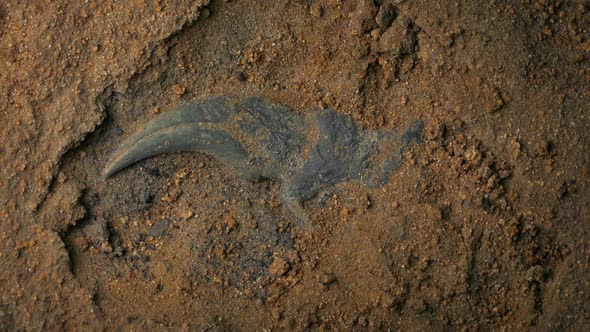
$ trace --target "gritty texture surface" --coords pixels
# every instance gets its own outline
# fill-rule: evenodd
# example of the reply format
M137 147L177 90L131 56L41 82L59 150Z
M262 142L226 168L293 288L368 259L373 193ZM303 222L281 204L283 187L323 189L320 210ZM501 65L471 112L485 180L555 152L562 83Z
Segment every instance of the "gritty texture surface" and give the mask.
M590 3L586 1L467 1L339 0L221 1L78 1L45 3L9 0L0 5L0 330L29 330L73 328L251 330L255 329L454 330L588 330L590 323L590 233L589 207ZM282 209L279 182L250 183L221 163L202 154L179 153L152 158L119 175L119 181L104 182L99 174L119 142L171 105L218 95L260 95L302 112L314 107L333 108L364 128L403 129L415 118L425 121L424 143L409 150L400 168L381 189L372 189L353 182L340 184L317 204L304 205L314 229L304 230Z

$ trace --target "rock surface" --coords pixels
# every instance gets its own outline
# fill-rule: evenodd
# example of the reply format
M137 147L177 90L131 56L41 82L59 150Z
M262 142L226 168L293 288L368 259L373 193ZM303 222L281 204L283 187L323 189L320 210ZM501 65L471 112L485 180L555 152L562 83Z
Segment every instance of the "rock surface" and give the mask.
M539 1L530 4L501 1L252 1L6 1L0 2L0 330L146 329L245 330L265 329L418 330L588 330L590 317L589 206L590 95L590 7L583 1ZM177 153L149 159L118 175L118 181L105 181L99 175L118 143L170 106L217 95L258 95L306 114L311 108L332 109L351 118L360 129L404 130L414 118L424 120L424 143L408 150L401 166L381 188L369 188L354 182L342 182L322 196L322 204L303 204L313 226L305 231L283 208L280 182L251 183L220 162L201 154ZM149 236L149 230L160 220L170 220L164 236ZM387 13L392 5L395 15L390 25Z

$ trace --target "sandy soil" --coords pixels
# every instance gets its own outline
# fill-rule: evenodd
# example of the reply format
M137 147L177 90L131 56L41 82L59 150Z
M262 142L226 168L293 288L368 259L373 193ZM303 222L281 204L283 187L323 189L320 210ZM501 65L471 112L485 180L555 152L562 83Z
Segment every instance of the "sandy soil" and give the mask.
M443 1L366 0L102 1L41 2L12 0L0 2L0 330L122 329L247 330L560 330L590 330L590 58L590 2L553 0ZM401 168L382 189L369 189L355 182L340 184L322 202L310 201L305 206L311 226L302 229L282 204L280 181L249 182L219 162L202 154L181 153L159 156L140 163L105 181L99 174L120 142L170 106L215 95L260 95L301 112L328 107L349 115L362 127L398 129L419 118L426 124L424 142L408 151Z

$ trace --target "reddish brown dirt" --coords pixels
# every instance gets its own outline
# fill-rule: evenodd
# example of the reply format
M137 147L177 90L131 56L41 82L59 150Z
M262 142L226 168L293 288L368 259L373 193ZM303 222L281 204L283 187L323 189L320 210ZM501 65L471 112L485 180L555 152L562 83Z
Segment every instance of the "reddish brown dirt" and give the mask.
M590 121L590 1L520 1L288 0L274 1L79 1L47 3L9 0L0 4L0 330L85 329L291 330L318 329L351 330L590 330ZM215 95L261 95L302 112L318 107L333 107L365 127L403 128L415 117L427 123L424 144L413 146L400 169L382 189L368 189L357 183L339 184L324 204L308 201L309 227L302 230L281 203L279 182L250 183L212 158L199 154L171 154L144 161L105 181L99 174L119 142L171 105Z

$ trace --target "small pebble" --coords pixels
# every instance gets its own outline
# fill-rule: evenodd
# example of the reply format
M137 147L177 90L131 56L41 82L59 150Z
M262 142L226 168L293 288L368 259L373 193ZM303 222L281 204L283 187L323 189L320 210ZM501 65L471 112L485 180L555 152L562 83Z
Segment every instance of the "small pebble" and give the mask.
M171 88L173 93L180 97L186 93L186 88L181 84L173 84Z
M284 259L280 258L275 258L275 259L271 265L269 270L270 274L277 276L281 276L285 274L289 269L289 265Z
M310 11L311 15L318 18L322 16L323 14L323 10L322 6L316 3L315 3L311 5Z

